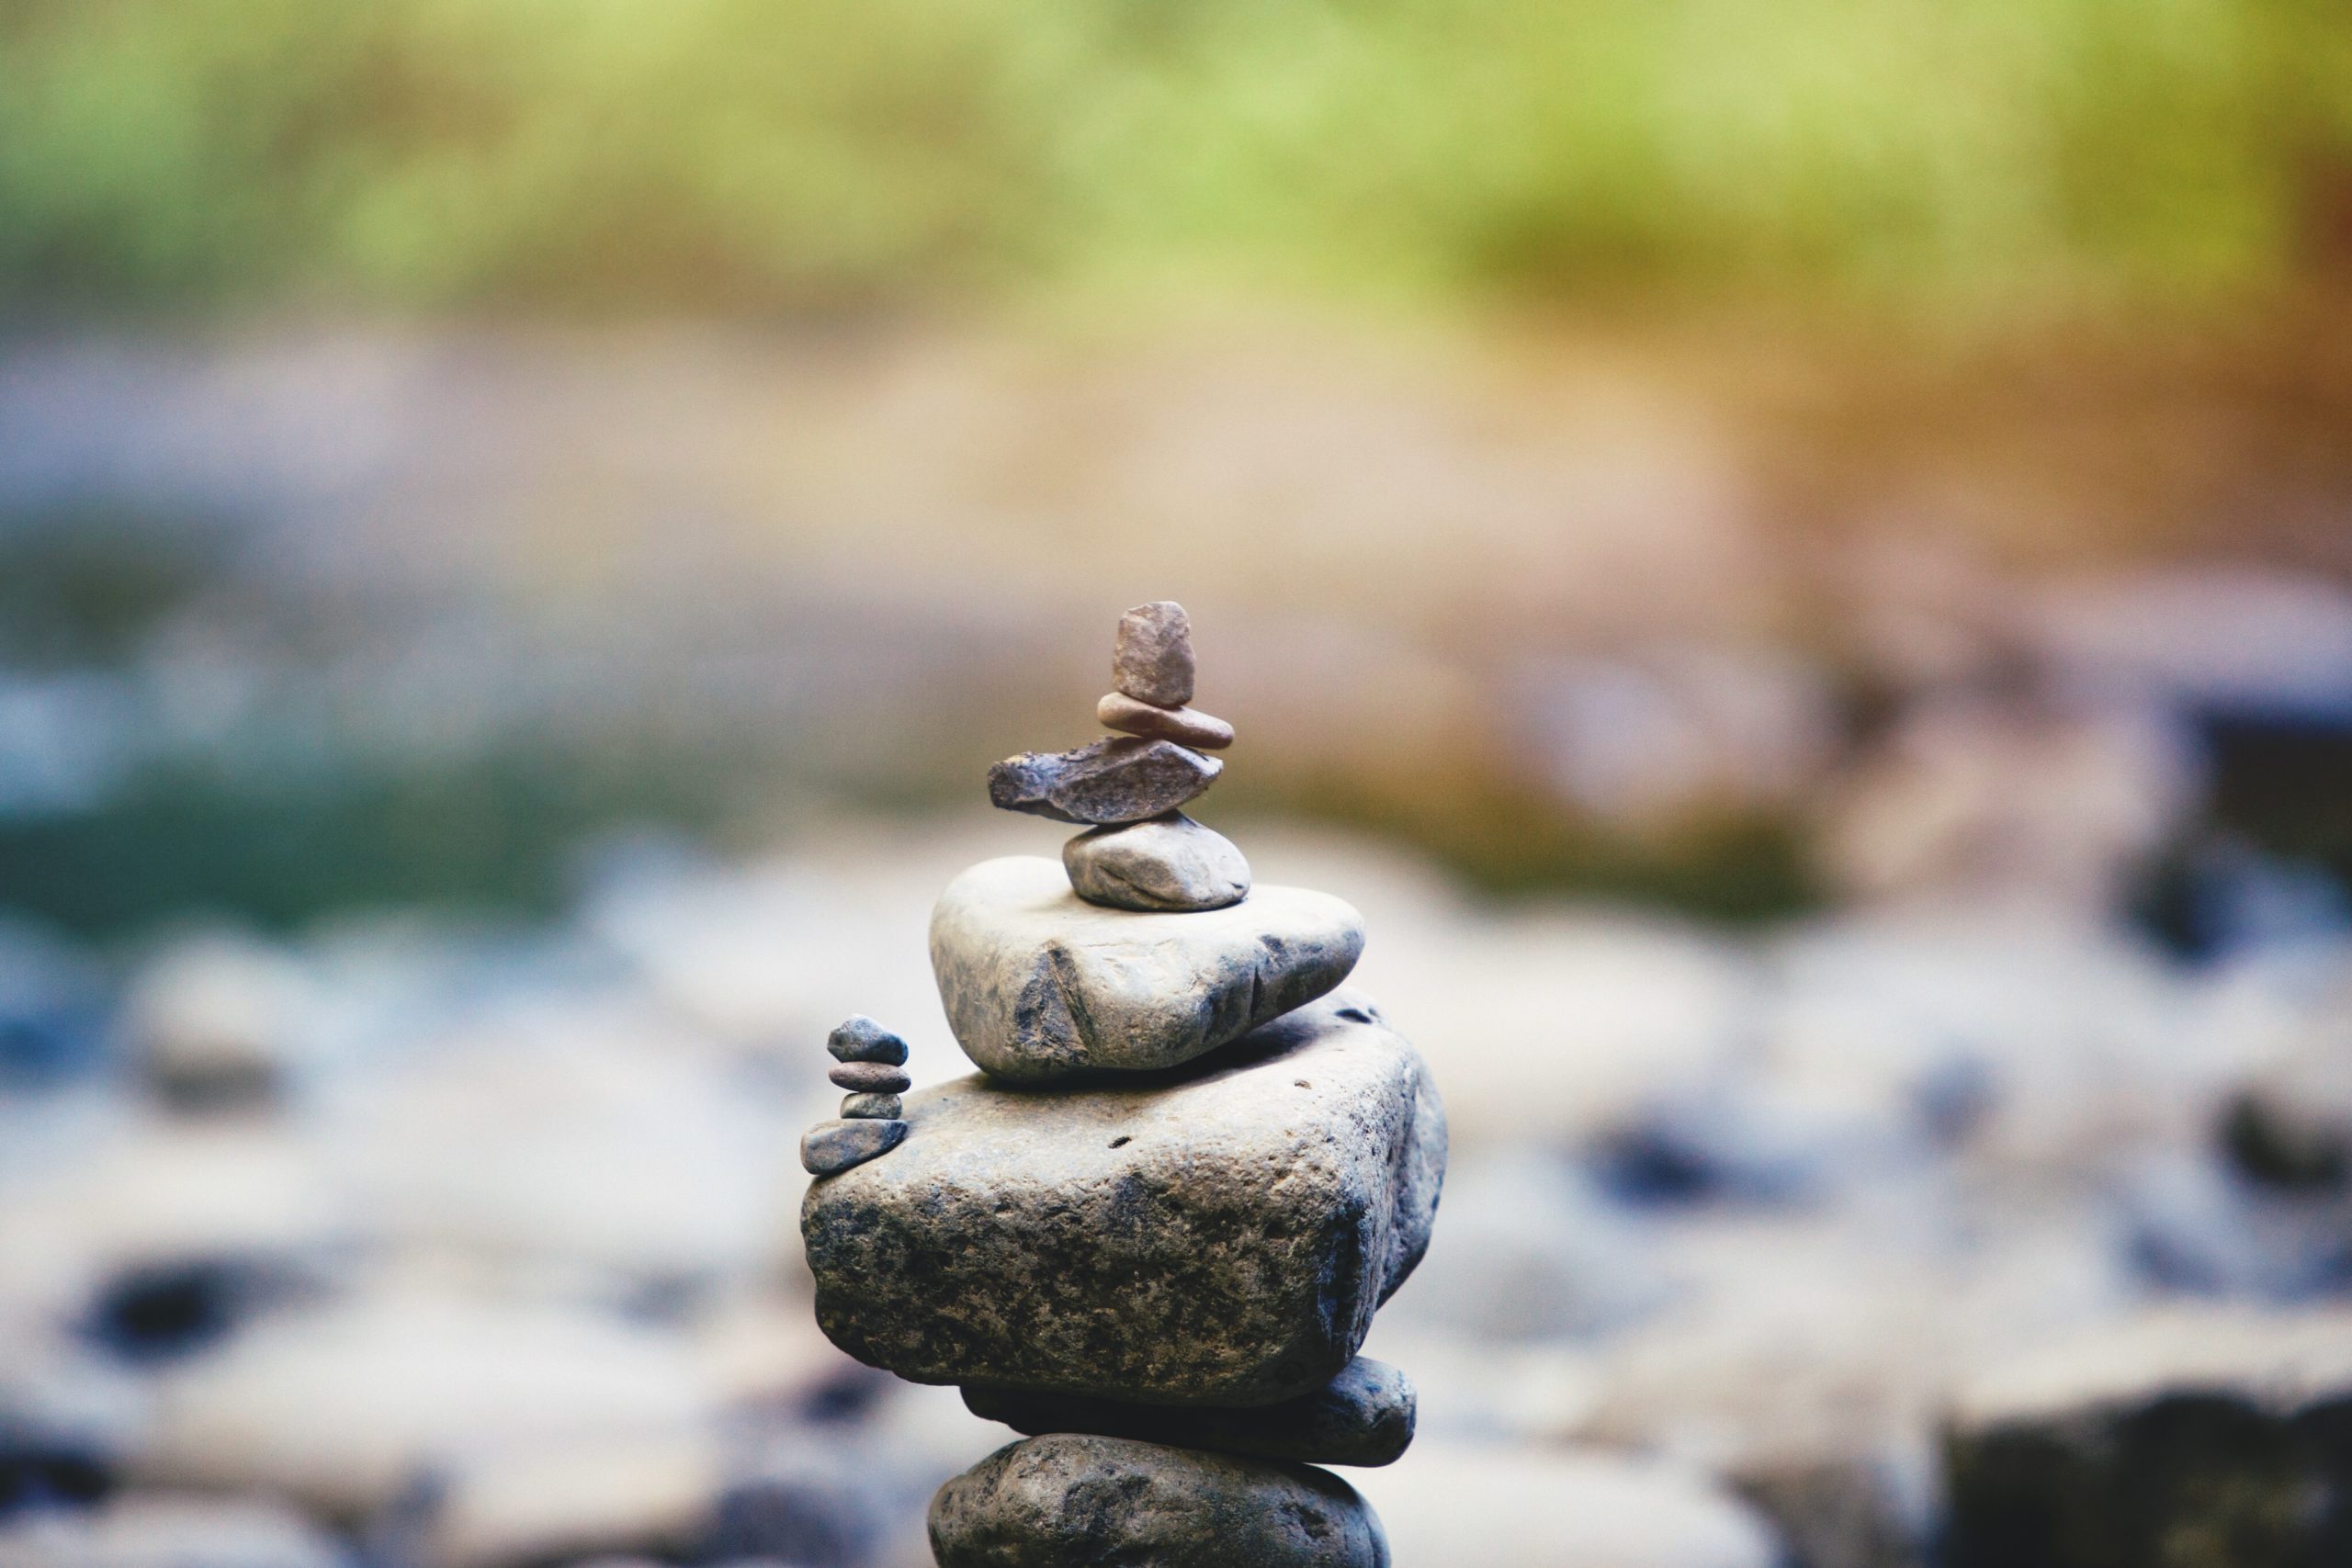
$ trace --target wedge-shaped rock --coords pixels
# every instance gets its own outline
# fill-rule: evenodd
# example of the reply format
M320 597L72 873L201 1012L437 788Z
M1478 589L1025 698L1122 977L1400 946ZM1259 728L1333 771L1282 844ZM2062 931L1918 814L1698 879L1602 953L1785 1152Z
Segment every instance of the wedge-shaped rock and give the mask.
M1079 899L1061 864L1038 857L1007 857L977 864L952 883L935 908L929 932L932 962L952 1031L974 1063L1010 1081L1040 1083L1090 1070L1153 1070L1180 1065L1330 990L1351 973L1363 949L1362 918L1345 901L1313 890L1260 886L1246 901L1213 911L1155 913L1106 908Z
M1287 1016L1185 1069L1089 1087L1021 1091L974 1075L907 1097L910 1136L895 1154L811 1185L800 1217L820 1326L849 1355L917 1382L1002 1387L1168 1404L1255 1406L1294 1398L1327 1385L1353 1358L1377 1307L1416 1265L1427 1245L1446 1157L1443 1111L1424 1062L1361 998L1343 992Z
M1340 1479L1309 1466L1249 1460L1095 1436L1053 1435L1010 1445L945 1483L933 1499L928 1524L934 1556L941 1568L1072 1568L1079 1564L1173 1568L1388 1568L1389 1555L1379 1520L1363 1499Z
M1277 1404L1238 1409L1148 1404L1004 1389L967 1388L964 1401L972 1413L1032 1436L1061 1432L1087 1433L1246 1456L1328 1464L1380 1466L1400 1458L1413 1437L1417 1410L1416 1392L1400 1370L1360 1356L1325 1387Z
M1113 825L1142 820L1175 810L1211 787L1224 764L1167 739L1109 738L1075 750L1050 753L1023 753L991 765L989 777L989 797L995 807L1070 823Z

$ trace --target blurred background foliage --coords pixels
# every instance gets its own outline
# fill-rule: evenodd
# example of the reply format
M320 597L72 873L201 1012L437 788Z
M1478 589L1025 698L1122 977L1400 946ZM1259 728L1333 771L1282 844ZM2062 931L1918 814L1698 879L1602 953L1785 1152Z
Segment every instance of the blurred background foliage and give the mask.
M873 0L849 6L742 0L17 0L0 13L0 288L18 302L826 310L969 297L1136 299L1139 284L1394 299L1443 309L1464 301L1656 297L1857 306L1939 325L2156 305L2198 309L2324 273L2352 243L2352 33L2329 0Z

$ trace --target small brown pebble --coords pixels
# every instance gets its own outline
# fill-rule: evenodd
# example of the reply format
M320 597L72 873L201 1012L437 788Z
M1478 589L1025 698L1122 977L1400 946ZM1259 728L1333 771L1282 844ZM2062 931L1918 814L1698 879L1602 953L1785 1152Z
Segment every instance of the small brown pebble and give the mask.
M902 1068L886 1063L871 1062L850 1062L842 1064L830 1070L829 1077L831 1082L846 1090L857 1093L899 1094L910 1087L910 1077Z
M1230 747L1235 738L1234 728L1228 722L1189 707L1165 708L1139 701L1120 692L1104 694L1098 703L1097 718L1105 728L1137 736L1171 740L1189 747L1213 750Z
M892 1093L852 1093L843 1098L839 1114L845 1119L899 1120L903 1116L903 1102L899 1095Z

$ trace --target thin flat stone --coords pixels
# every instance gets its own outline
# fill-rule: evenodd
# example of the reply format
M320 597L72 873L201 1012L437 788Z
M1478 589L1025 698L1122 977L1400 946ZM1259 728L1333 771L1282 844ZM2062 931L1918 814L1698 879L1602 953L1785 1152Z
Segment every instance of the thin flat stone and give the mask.
M903 1114L903 1100L898 1093L859 1092L844 1096L839 1115L846 1119L899 1120Z
M1414 1435L1417 1409L1416 1391L1401 1371L1384 1363L1359 1356L1322 1389L1279 1404L1245 1410L1157 1405L978 1386L966 1386L962 1397L973 1414L1032 1436L1058 1432L1088 1433L1260 1458L1291 1460L1318 1464L1380 1466L1393 1462L1405 1452Z
M910 1050L905 1041L866 1015L854 1015L833 1030L828 1040L829 1052L842 1062L878 1062L895 1066L906 1063Z
M1163 739L1199 750L1224 750L1232 744L1236 737L1233 726L1225 720L1187 706L1166 709L1115 692L1100 698L1095 716L1105 728L1136 736Z
M1138 701L1165 708L1179 708L1189 703L1194 692L1195 667L1189 618L1182 605L1172 601L1157 601L1136 606L1123 615L1116 635L1113 665L1114 688Z
M1073 890L1085 901L1098 906L1137 911L1199 912L1225 908L1241 901L1250 892L1252 878L1246 858L1229 840L1179 812L1132 825L1102 828L1073 837L1062 849L1062 863Z
M1227 1049L1172 1072L1098 1079L1080 1087L1017 1089L976 1074L908 1096L906 1121L917 1133L896 1156L810 1188L800 1218L820 1327L850 1356L916 1382L1024 1389L1136 1403L1238 1407L1270 1404L1321 1390L1354 1358L1377 1308L1416 1266L1427 1246L1445 1163L1444 1111L1425 1064L1363 998L1344 990L1283 1017Z
M842 1119L820 1122L802 1136L800 1150L803 1168L814 1176L824 1177L847 1171L892 1150L908 1138L910 1123L903 1120Z
M934 908L930 930L931 956L943 1003L959 1045L978 1066L1009 1080L1035 1084L1089 1070L1148 1070L1170 1067L1202 1055L1332 989L1352 970L1363 945L1361 916L1344 901L1317 891L1275 886L1258 886L1246 902L1202 913L1143 913L1102 908L1079 898L1061 863L1023 855L982 863L956 878Z
M903 1068L879 1062L845 1062L830 1070L828 1076L834 1085L855 1093L891 1094L901 1093L910 1086L911 1080Z
M1385 1533L1371 1507L1343 1480L1308 1466L1232 1457L1097 1436L1056 1434L1009 1445L944 1484L932 1502L928 1522L932 1549L940 1568L1073 1568L1081 1564L1134 1564L1140 1568L1389 1568Z
M1102 825L1137 821L1174 810L1211 787L1224 764L1167 740L1125 737L1105 739L1071 750L1047 753L1023 753L991 765L989 777L989 798L997 807L1077 824Z

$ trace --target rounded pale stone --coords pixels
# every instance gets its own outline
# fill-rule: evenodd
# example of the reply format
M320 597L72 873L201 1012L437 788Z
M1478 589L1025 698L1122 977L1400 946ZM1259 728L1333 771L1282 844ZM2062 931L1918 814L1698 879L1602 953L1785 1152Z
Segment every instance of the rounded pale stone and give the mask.
M1287 1014L1225 1049L1169 1073L1098 1076L1076 1087L1013 1088L976 1074L908 1096L907 1122L917 1133L898 1154L809 1189L799 1216L820 1327L845 1353L914 1382L1011 1388L1158 1404L1255 1407L1311 1394L1332 1382L1355 1356L1379 1306L1418 1264L1428 1245L1447 1156L1443 1108L1426 1065L1362 997L1345 990Z
M1189 618L1182 605L1172 601L1158 601L1133 607L1123 616L1116 634L1113 667L1114 687L1138 701L1165 708L1178 708L1189 703L1193 693L1195 669Z
M1151 1568L1387 1568L1389 1554L1378 1518L1354 1490L1335 1476L1308 1466L1232 1457L1095 1436L1056 1434L1009 1445L945 1483L933 1499L928 1519L933 1551L941 1568L1064 1568L1081 1563L1149 1564Z
M1317 891L1261 886L1245 903L1198 913L1143 913L1101 908L1079 898L1060 863L1036 857L1006 857L973 866L950 885L933 912L930 953L942 999L958 1043L977 1065L1006 1079L1035 1084L1091 1069L1136 1070L1170 1067L1201 1055L1332 989L1351 971L1363 949L1362 918L1346 902Z
M864 1092L849 1094L843 1098L840 1112L841 1117L847 1119L898 1120L903 1115L903 1102L899 1094Z
M1198 750L1222 750L1229 747L1237 737L1229 722L1190 707L1164 708L1116 692L1103 695L1098 702L1097 720L1106 728L1131 735L1166 739Z
M1221 773L1223 763L1166 740L1114 736L1061 753L1022 753L991 765L989 777L989 797L995 807L1068 822L1098 825L1135 822L1170 812L1208 789Z
M804 1134L799 1147L803 1167L812 1175L823 1177L847 1170L896 1148L908 1135L910 1123L900 1120L842 1119L820 1122Z
M854 1015L831 1032L827 1043L831 1054L842 1062L876 1062L894 1066L905 1064L910 1054L905 1041L867 1015Z
M1073 838L1063 847L1062 862L1073 890L1090 904L1138 911L1207 911L1239 903L1250 890L1250 872L1245 857L1230 840L1178 812L1125 827L1098 829Z
M1033 1436L1057 1432L1081 1432L1253 1457L1327 1464L1381 1466L1396 1461L1412 1441L1417 1414L1416 1391L1399 1369L1359 1356L1329 1383L1310 1393L1273 1404L1243 1409L1148 1404L981 1386L965 1388L963 1400L973 1414Z
M831 1069L828 1076L833 1084L854 1093L882 1094L899 1094L911 1086L910 1077L900 1067L880 1062L846 1062Z

